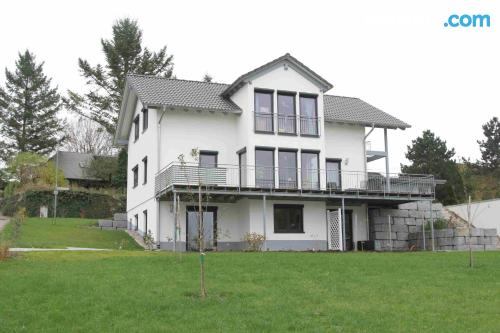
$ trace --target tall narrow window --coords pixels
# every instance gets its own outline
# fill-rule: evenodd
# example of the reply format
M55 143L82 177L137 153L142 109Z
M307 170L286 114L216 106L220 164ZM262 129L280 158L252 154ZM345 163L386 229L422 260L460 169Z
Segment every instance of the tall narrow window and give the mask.
M145 131L148 127L148 108L144 108L142 109L143 119L143 131Z
M255 175L256 187L261 188L274 188L274 150L270 149L262 149L260 148L255 150L255 159L256 163L255 170Z
M239 163L239 183L241 187L246 187L247 185L247 157L246 148L238 153Z
M210 185L225 185L226 181L225 177L221 174L224 170L217 170L217 161L218 153L215 151L200 151L199 160L199 180L201 184Z
M296 151L279 150L278 154L279 174L279 187L287 189L297 189L297 155Z
M301 135L310 135L315 136L319 134L318 129L317 104L317 99L315 96L305 95L300 95L300 125Z
M132 169L133 175L133 186L134 188L138 186L138 167L137 165Z
M312 190L313 189L319 189L319 154L316 152L305 152L303 151L301 155L301 167L302 189Z
M296 134L296 125L295 102L295 94L291 93L278 93L277 97L278 113L278 133L287 134Z
M135 214L134 217L135 223L134 230L137 231L138 231L139 218L138 214Z
M255 91L255 132L274 132L273 119L273 92L267 91Z
M341 160L333 159L327 159L326 162L326 166L327 188L329 189L341 189Z
M147 183L148 173L148 158L146 157L144 157L142 161L143 163L143 175L144 181L143 179L143 184L145 184Z
M137 115L134 120L134 140L137 141L139 137L139 124L140 118L139 120L139 115Z
M144 228L144 235L147 235L148 233L148 214L147 210L144 210L143 212Z

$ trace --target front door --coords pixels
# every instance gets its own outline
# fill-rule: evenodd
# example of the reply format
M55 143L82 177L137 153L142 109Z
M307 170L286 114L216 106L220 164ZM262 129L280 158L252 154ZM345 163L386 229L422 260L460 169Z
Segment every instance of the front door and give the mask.
M354 249L353 238L353 220L352 218L353 214L351 210L346 210L345 213L345 251L351 251Z
M203 227L204 231L203 234L204 238L203 247L203 251L216 249L216 230L217 207L203 207ZM191 206L187 207L186 222L187 229L186 232L186 237L187 251L199 251L198 221L198 207Z

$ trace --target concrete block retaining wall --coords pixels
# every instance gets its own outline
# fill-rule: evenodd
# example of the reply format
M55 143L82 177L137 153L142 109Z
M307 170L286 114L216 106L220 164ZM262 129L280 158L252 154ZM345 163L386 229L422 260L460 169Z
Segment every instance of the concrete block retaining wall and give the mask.
M419 249L423 249L423 244L424 226L429 222L443 217L443 208L441 204L432 204L432 210L428 202L410 202L412 203L400 204L398 209L370 209L369 214L371 239L374 240L374 246L376 251L407 251L411 248ZM468 249L468 240L469 230L466 228L458 229L443 229L434 231L435 245L435 250L463 250ZM496 236L496 229L478 229L474 228L470 230L472 235L471 240L472 247L476 250L485 250L496 249L498 240ZM425 231L426 241L426 248L431 250L432 244L430 231Z
M442 218L442 204L432 204L432 214L431 212L429 202L412 202L399 205L399 209L370 209L369 213L371 237L374 241L374 246L376 251L390 251L392 246L392 250L397 251L407 251L409 248L409 242L410 234L422 231L423 226L431 219L431 213L434 220L438 218ZM389 216L391 222L389 227Z
M434 250L469 250L469 229L465 228L456 229L443 229L434 231ZM496 250L498 239L496 233L496 229L486 229L472 228L470 234L470 242L472 250ZM417 249L424 249L423 238L423 231L409 234L409 246L413 246ZM432 238L430 232L426 230L425 235L425 247L428 251L432 249Z

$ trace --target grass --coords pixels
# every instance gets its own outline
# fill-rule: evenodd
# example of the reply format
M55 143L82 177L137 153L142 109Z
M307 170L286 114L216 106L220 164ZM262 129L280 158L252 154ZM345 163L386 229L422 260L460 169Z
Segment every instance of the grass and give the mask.
M0 236L5 241L9 241L11 247L57 248L74 247L82 247L112 249L118 249L120 248L129 250L140 249L133 239L123 230L101 230L96 227L96 221L88 219L64 218L57 218L53 224L53 219L33 218L28 218L23 224L21 228L19 237L16 240L11 237L14 225L11 221L5 228Z
M0 332L145 332L149 331L194 332L279 332L284 331L331 332L500 332L500 252L476 252L476 268L468 269L468 256L466 252L441 253L209 253L206 260L208 297L203 300L198 297L198 258L196 254L180 254L134 251L112 251L108 252L74 252L28 253L0 263Z

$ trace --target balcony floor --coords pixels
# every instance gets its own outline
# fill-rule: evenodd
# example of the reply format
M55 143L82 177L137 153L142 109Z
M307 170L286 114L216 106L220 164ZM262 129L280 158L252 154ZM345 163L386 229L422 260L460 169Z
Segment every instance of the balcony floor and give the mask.
M368 201L376 204L378 202L382 204L388 203L392 203L396 204L414 201L426 201L435 199L432 194L422 194L395 192L386 193L377 191L366 191L354 189L352 191L346 190L317 190L265 188L245 187L229 187L215 186L213 187L203 187L201 191L202 195L209 195L212 202L235 202L242 198L260 197L264 196L280 199L290 199L295 198L303 200L336 200L345 199L353 201L362 202ZM156 195L161 200L171 200L173 191L180 194L186 199L191 195L197 195L198 189L195 187L183 185L168 186L170 187Z

